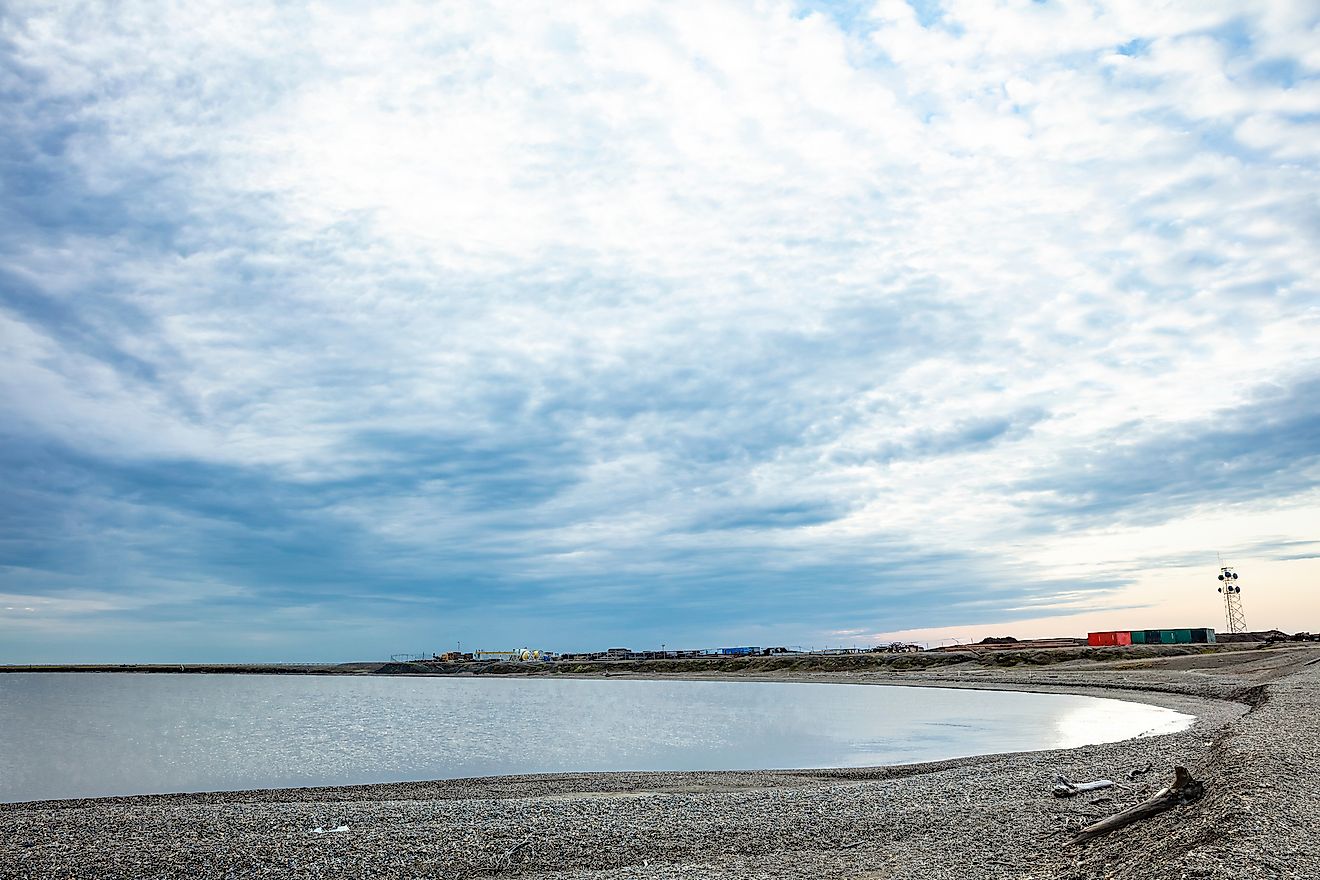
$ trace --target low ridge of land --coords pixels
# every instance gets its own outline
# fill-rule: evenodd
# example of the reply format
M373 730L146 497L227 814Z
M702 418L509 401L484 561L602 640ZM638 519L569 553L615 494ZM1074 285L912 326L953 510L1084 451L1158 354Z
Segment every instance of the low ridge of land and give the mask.
M732 675L823 673L866 671L906 672L956 666L972 662L992 667L1043 666L1080 661L1091 662L1228 653L1261 648L1258 643L1238 643L1035 648L1026 643L1021 647L993 646L996 650L967 645L965 649L891 653L875 652L848 654L790 653L767 656L712 655L695 658L528 662L365 661L345 663L266 663L48 664L0 665L0 672L48 672L193 674L388 675L450 675L599 676L625 674L680 676L708 673L727 673Z
M1035 664L1000 665L997 655L917 668L834 657L829 669L754 664L675 672L684 677L727 677L1059 691L1116 696L1164 705L1197 714L1199 722L1184 732L1074 749L979 757L891 768L781 772L568 774L331 788L157 796L0 805L0 876L43 878L251 877L532 878L536 880L631 880L635 878L1067 878L1320 878L1320 809L1308 795L1320 768L1320 734L1315 723L1320 692L1320 647L1313 645L1235 646L1233 651L1118 649ZM1064 845L1079 827L1146 798L1167 782L1175 765L1187 766L1205 785L1204 798L1080 846ZM1120 786L1065 800L1050 793L1055 771L1077 780L1113 778ZM654 677L665 674L650 664L643 668L567 672Z

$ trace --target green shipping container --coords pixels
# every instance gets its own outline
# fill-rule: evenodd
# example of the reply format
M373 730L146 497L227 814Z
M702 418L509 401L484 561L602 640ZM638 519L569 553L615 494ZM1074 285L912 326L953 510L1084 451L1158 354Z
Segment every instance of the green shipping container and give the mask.
M1132 644L1146 644L1146 631L1131 631Z
M1172 644L1176 643L1176 631L1172 630L1160 630L1160 642L1163 644Z
M1174 642L1178 644L1189 644L1193 642L1192 629L1179 629L1174 631Z

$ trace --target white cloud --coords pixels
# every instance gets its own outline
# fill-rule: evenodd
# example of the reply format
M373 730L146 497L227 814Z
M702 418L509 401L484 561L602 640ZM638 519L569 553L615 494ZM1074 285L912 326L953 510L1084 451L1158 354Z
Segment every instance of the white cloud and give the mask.
M175 455L268 469L296 482L377 473L389 456L358 441L367 432L563 445L575 483L551 495L517 538L536 571L654 567L642 545L702 549L709 537L683 529L732 507L777 508L808 499L839 511L832 521L720 538L825 559L869 534L951 549L1012 545L1002 556L1045 566L1048 544L1017 486L1066 458L1152 439L1254 400L1263 384L1299 382L1317 373L1315 121L1320 85L1300 74L1270 75L1260 64L1315 71L1314 12L1307 4L950 3L928 28L905 3L879 3L856 34L784 4L511 4L438 10L428 4L174 7L123 5L101 13L14 9L5 28L30 92L22 130L35 141L67 122L65 151L43 161L115 207L132 234L35 225L5 253L8 270L77 313L93 298L116 302L134 322L104 316L77 338L62 337L32 316L8 315L7 411L37 434L131 458ZM483 542L435 481L425 493L345 501L336 510L391 543ZM128 375L79 345L88 333L153 366L150 377ZM980 443L969 425L1039 414ZM525 512L487 511L495 535Z

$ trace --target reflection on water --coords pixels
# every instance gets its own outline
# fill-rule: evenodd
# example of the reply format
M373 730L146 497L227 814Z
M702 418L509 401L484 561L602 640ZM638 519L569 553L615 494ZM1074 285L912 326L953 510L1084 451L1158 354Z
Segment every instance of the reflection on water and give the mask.
M1192 717L1157 707L1078 696L946 689L786 683L348 677L25 673L0 675L0 801L139 793L330 785L538 772L844 767L916 762L976 754L1076 746L1181 729Z
M1169 710L1163 710L1153 713L1150 706L1115 700L1098 700L1093 703L1076 706L1061 713L1055 722L1055 747L1070 748L1097 742L1108 742L1139 736L1149 736L1174 732L1185 728L1192 721L1191 717Z

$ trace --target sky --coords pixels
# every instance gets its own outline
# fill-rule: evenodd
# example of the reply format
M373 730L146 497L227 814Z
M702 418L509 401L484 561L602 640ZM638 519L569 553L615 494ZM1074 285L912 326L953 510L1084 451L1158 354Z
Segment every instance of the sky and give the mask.
M1239 568L1248 626L1320 631L1320 9L1313 1L788 2L190 3L15 3L0 17L0 662L330 661L454 649L863 645L903 637L935 643L994 635L1077 635L1095 629L1222 625L1216 553Z

